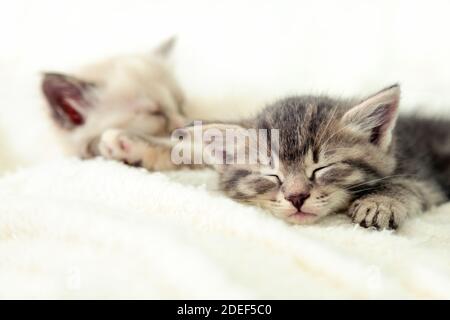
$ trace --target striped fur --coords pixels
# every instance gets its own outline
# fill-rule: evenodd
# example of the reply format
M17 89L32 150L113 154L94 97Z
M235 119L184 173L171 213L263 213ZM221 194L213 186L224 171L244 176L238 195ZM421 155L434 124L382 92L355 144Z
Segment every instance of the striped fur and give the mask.
M424 119L409 117L397 118L400 90L396 85L385 89L362 101L353 99L340 100L322 96L303 96L286 98L266 107L255 119L246 122L250 128L280 129L279 154L279 168L274 172L260 166L225 166L221 171L221 188L230 196L238 200L267 208L275 215L291 223L310 223L330 214L344 212L351 216L355 223L365 227L396 228L409 216L417 214L449 199L450 195L450 122L443 120Z

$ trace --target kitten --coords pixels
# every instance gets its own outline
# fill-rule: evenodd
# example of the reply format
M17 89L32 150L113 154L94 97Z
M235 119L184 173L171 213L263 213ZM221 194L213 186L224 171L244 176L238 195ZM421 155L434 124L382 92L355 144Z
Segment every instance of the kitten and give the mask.
M241 128L279 129L279 143L277 147L277 166L270 165L229 164L216 166L220 174L220 186L225 193L234 199L266 208L276 216L295 224L312 223L325 216L338 212L346 212L354 222L364 227L374 227L380 229L395 229L407 218L449 200L450 194L450 121L398 116L400 90L397 84L379 92L361 101L333 99L325 96L304 96L287 98L267 107L255 118L245 123ZM203 126L202 130L215 129L224 133L229 128L236 128L235 124L211 124ZM244 137L240 143L249 143Z
M162 44L152 52L145 55L122 56L88 66L73 75L54 73L45 73L42 82L42 90L53 119L69 152L84 158L100 156L125 162L129 164L141 166L151 170L163 170L179 168L170 161L170 148L168 138L171 131L187 124L181 110L184 100L184 94L168 68L167 58L175 42L173 37Z

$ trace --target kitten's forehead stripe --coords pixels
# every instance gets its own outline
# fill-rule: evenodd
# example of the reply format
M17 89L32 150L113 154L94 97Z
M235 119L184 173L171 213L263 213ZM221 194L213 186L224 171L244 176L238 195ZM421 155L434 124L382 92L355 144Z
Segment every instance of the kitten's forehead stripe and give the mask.
M315 146L312 151L313 157L313 161L314 163L318 163L319 159L319 152L320 152L318 147L316 146Z
M307 96L303 97L294 97L285 99L272 106L267 107L265 112L263 112L258 122L258 127L263 128L272 128L280 130L280 159L285 162L288 166L295 163L298 159L304 157L311 149L314 162L318 161L320 149L317 142L318 136L326 140L327 132L321 131L327 129L326 131L333 129L331 125L325 128L326 124L332 124L333 119L330 119L330 110L335 107L336 102L330 99L323 97L318 97Z

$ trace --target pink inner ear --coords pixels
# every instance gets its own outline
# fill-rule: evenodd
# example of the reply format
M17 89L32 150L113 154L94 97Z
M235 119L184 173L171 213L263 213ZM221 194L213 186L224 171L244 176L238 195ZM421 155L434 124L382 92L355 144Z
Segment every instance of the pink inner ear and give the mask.
M380 125L373 128L370 137L370 142L376 144L381 140L383 136L392 124L395 118L396 110L396 105L382 105L375 110L374 115L379 119Z
M383 148L387 148L391 141L391 132L394 128L397 116L400 93L399 85L395 85L381 91L365 100L345 113L343 117L343 123L351 127L355 130L362 134L369 135L369 141L373 144L379 145Z
M70 105L70 101L66 100L63 96L59 96L57 99L57 105L61 107L61 109L69 118L73 125L81 125L84 123L84 119L82 115L73 107Z
M57 122L64 127L69 129L83 124L85 120L83 116L78 109L88 105L85 96L85 90L88 90L91 85L68 76L57 74L46 74L42 84L42 90L52 110L53 115Z

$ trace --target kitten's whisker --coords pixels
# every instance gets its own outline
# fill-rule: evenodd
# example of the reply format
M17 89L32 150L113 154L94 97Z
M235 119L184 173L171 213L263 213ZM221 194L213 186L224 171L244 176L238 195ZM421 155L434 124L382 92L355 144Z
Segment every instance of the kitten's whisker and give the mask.
M326 131L333 120L333 119L338 108L338 107L337 103L332 112L326 126L322 130L320 134L320 136L318 140L317 145L323 145L322 142L322 140L326 132Z
M373 188L360 189L362 190L349 191L352 193L356 193L372 190L376 190L379 188L375 187L371 187Z
M412 176L409 174L400 174L396 175L392 175L376 179L371 180L358 184L350 186L346 188L344 188L344 190L348 190L361 186L376 182L392 178L408 176Z
M323 143L320 144L325 145L329 142L329 141L339 133L348 127L350 126L348 125L346 125L340 128L340 129L336 131Z
M327 149L324 151L327 152L337 151L346 150L354 150L353 148L349 147L340 147L342 148Z

